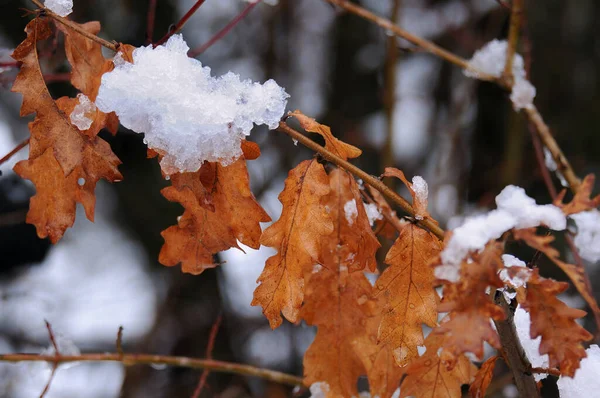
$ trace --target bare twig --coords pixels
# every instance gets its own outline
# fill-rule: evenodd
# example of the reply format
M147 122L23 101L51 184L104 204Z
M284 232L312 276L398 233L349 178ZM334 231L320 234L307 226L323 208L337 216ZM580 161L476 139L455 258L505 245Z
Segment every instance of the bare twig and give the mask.
M124 355L123 349L122 346L123 330L124 330L123 326L119 326L119 327L116 340L116 349L118 354L122 356Z
M157 0L149 0L149 3L147 17L147 25L146 40L146 44L153 44L153 37L155 21L156 14Z
M20 143L6 155L0 159L0 165L4 164L6 162L22 149L28 145L30 141L29 137Z
M560 371L558 369L552 368L543 368L535 367L530 369L532 373L541 374L549 374L557 377L561 375Z
M223 28L205 43L199 47L196 48L189 51L188 54L191 57L195 57L199 55L205 51L222 38L233 28L242 20L247 16L252 9L263 0L258 0L255 2L251 2L236 16Z
M158 42L154 44L154 48L155 47L164 43L174 34L178 33L182 29L185 24L200 7L206 0L197 0L196 2L176 24L173 29L170 29Z
M60 356L59 348L57 343L50 323L45 319L45 323L49 336L50 340L55 352L54 356L56 357ZM43 390L40 395L40 398L43 398L49 390L59 364L56 360L53 363L50 376Z
M516 51L519 39L523 9L523 0L513 0L512 2L509 31L506 59L503 75L508 85L512 87L514 81L513 76L513 61Z
M326 160L342 168L360 178L367 184L376 189L398 206L405 212L414 217L415 212L410 203L384 184L382 181L367 173L361 169L336 155L301 133L293 129L281 121L277 130L286 134L320 155ZM444 231L433 221L427 218L418 222L418 225L428 230L438 237L440 240L444 240Z
M20 353L22 354L6 354L0 355L0 362L25 362L40 361L55 362L59 364L73 362L119 362L126 366L143 365L150 365L154 364L195 369L207 369L217 372L236 374L261 378L275 382L295 386L299 386L303 385L303 380L299 377L271 370L255 367L248 365L205 359L198 359L186 357L143 354L125 354L121 355L117 353L90 353L78 355L50 355L28 354Z
M214 347L215 340L221 324L222 320L222 314L219 314L214 324L212 325L207 346L206 353L206 359L212 359L212 354ZM209 374L209 369L204 369L198 383L197 387L193 393L192 398L198 398L200 395L206 382L206 380Z
M53 19L58 22L66 26L75 31L81 35L89 39L98 43L103 46L116 52L118 51L118 44L110 42L86 31L81 28L75 23L64 17L62 17L52 11L48 9L38 0L31 0L39 9L43 10L45 14Z

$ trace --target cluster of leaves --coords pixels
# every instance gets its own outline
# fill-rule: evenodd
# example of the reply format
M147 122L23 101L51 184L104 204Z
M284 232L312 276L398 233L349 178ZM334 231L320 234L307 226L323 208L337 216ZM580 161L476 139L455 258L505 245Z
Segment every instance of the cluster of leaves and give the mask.
M436 280L433 273L445 245L435 236L414 223L399 219L379 191L362 188L348 171L321 163L318 158L307 159L290 171L279 199L283 205L281 217L263 232L259 224L271 220L251 193L246 161L259 157L260 149L248 141L242 143L243 157L228 166L207 162L196 172L171 175L171 185L161 191L167 200L178 202L186 209L175 225L162 232L165 242L158 260L169 267L181 264L183 272L198 274L216 265L212 255L242 243L256 249L263 245L275 248L278 253L267 260L251 305L260 305L272 328L280 326L284 318L293 323L303 321L317 327L317 334L304 359L306 385L325 381L330 397L358 396L357 379L366 375L373 396L390 397L401 384L401 396L460 397L463 384L471 384L472 396L483 396L489 384L497 357L492 357L478 369L467 356L469 352L482 359L484 341L501 350L500 339L490 320L502 321L507 315L492 297L496 289L515 289L518 303L532 315L531 338L541 337L540 353L549 355L551 366L572 377L585 353L583 343L592 336L575 322L586 312L569 308L556 297L569 285L541 277L537 268L505 267L502 261L503 242L490 242L480 253L472 253L462 264L458 283ZM17 163L15 171L35 184L37 193L31 200L27 221L35 226L39 236L57 242L74 222L76 204L81 202L89 219L93 221L96 183L102 178L114 183L123 179L117 168L120 163L106 142L96 135L103 127L115 133L119 123L115 115L95 111L90 129L81 132L68 118L78 99L65 97L53 100L45 84L38 59L37 44L53 35L49 21L37 17L26 26L27 37L12 55L22 66L12 91L23 94L22 116L37 113L31 125L30 159ZM72 69L71 83L93 101L99 90L101 76L115 66L102 56L100 45L66 27L58 27L64 34L65 50ZM551 246L553 238L530 229L512 231L512 236L546 255L568 275L598 318L600 313L582 268L562 261L557 250ZM322 135L328 150L344 160L358 157L362 151L335 138L329 128L296 111L292 114L306 131ZM385 268L373 286L365 273L377 273L376 253L381 246L363 205L364 201L376 204L384 217L375 227L380 238L395 238L385 257ZM566 215L597 207L598 199L589 199L594 178L587 178L578 194L567 204L557 202ZM401 178L411 192L417 219L429 218L426 201L414 192L401 171L387 168L385 176ZM503 269L510 275L527 275L527 286L512 285L498 276ZM96 21L78 27L95 35L100 27ZM131 61L132 46L119 45L124 58ZM344 207L351 202L357 209L349 214ZM433 329L425 338L423 326ZM435 289L442 285L443 300ZM441 321L438 313L448 313Z

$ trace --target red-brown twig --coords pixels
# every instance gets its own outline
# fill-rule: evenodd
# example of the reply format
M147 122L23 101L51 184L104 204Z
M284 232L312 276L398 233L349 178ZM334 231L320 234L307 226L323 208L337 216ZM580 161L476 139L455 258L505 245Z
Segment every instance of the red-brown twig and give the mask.
M147 23L146 40L146 44L153 44L153 37L155 21L156 14L157 0L149 0L149 3L147 15Z
M531 368L531 370L532 373L541 374L549 374L557 377L561 375L560 371L558 369L552 368L544 368L535 367Z
M122 356L124 355L123 349L122 346L123 330L124 330L123 326L119 326L119 327L116 340L116 349L118 354Z
M52 366L51 373L47 382L43 390L40 395L40 398L43 398L49 390L51 384L56 373L59 363L60 362L54 361ZM60 352L51 326L49 322L45 320L46 327L48 331L49 337L50 340L55 352L55 357L60 356Z
M223 28L204 44L196 48L189 51L188 54L191 57L195 57L199 55L205 51L222 38L242 20L246 17L253 8L261 2L261 0L257 0L256 2L250 3L236 16Z
M3 157L0 160L0 166L11 158L22 149L28 145L30 141L29 137L20 143L7 154Z
M214 347L215 340L222 321L222 314L219 314L215 322L212 326L210 333L206 351L206 359L212 359L212 354ZM209 374L209 369L204 369L200 378L197 386L191 398L198 398L200 395L206 382L206 380Z
M158 42L154 44L154 48L155 47L164 43L174 34L178 33L182 29L185 24L198 9L206 0L197 0L195 4L188 11L179 21L174 28L169 30Z

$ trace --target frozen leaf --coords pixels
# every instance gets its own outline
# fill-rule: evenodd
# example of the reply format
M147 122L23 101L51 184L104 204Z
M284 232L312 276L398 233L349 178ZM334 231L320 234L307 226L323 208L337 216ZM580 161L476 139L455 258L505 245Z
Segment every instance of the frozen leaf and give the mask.
M194 173L183 173L172 175L172 185L162 190L162 194L169 200L181 203L185 210L178 223L162 232L165 243L159 255L159 261L166 266L173 266L181 263L183 272L199 274L208 268L214 267L213 256L217 252L238 246L237 241L258 250L261 231L260 222L270 221L269 217L255 199L249 187L249 178L245 159L240 159L229 166L223 166L217 163L205 163L199 171Z
M279 196L283 209L279 219L263 232L259 243L276 249L278 253L268 259L258 281L260 285L256 288L252 305L260 305L272 328L280 326L282 322L281 313L291 322L296 322L304 296L304 273L313 268L314 263L320 263L321 246L323 239L333 231L333 225L322 203L330 191L328 177L322 165L313 159L304 161L291 171L285 183L285 188Z
M384 343L390 344L393 349L398 366L406 366L413 358L418 357L417 346L423 345L422 323L432 328L437 325L437 307L439 298L434 288L434 281L433 270L430 264L440 253L441 245L438 239L430 233L411 223L404 223L398 238L387 254L385 261L389 266L382 274L376 283L376 293L382 297L383 312L382 320L379 330L379 340Z

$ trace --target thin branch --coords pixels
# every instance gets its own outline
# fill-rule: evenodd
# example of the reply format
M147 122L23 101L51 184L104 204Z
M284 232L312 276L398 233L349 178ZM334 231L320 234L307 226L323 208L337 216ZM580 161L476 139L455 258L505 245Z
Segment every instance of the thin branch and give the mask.
M553 368L543 368L535 367L530 369L532 373L541 374L549 374L557 377L561 376L560 370Z
M186 23L205 1L206 0L197 0L196 2L186 13L177 23L174 28L169 30L158 42L154 44L154 48L155 47L164 43L173 35L179 32L183 27Z
M212 354L214 347L215 340L221 324L223 317L221 312L212 326L211 329L207 346L206 353L206 359L212 359ZM192 398L197 398L200 396L209 374L209 369L204 369L198 383L197 387L193 393Z
M56 373L57 368L59 363L55 360L53 363L50 376L43 390L40 395L40 398L44 398L44 397L49 390L52 382ZM60 355L59 347L57 343L50 323L45 319L45 323L49 336L49 338L54 349L55 354L54 355L55 357Z
M124 354L122 346L123 330L124 330L123 326L119 326L119 327L116 340L116 349L118 354L122 357Z
M153 37L155 21L156 14L157 0L149 0L149 6L147 16L147 23L146 40L146 44L153 44Z
M64 17L62 17L47 8L38 0L30 0L41 10L43 10L44 14L50 17L56 21L64 25L77 32L83 36L91 40L96 42L105 47L115 52L119 51L118 50L118 44L110 42L86 31L81 28L75 23Z
M514 81L513 76L513 61L516 51L519 39L520 33L523 9L523 0L513 0L512 2L509 31L506 60L503 73L508 85L512 86Z
M227 362L207 359L198 359L186 357L142 354L95 353L90 353L78 355L45 355L17 353L19 354L6 354L0 355L0 362L24 362L41 361L61 363L78 362L121 362L124 366L145 365L151 365L153 364L195 369L207 369L217 372L236 374L261 378L283 384L295 386L302 386L303 382L302 378L276 371L255 367L248 365Z
M243 19L247 16L252 9L262 1L258 0L255 2L249 3L246 7L223 28L204 44L196 48L189 51L188 55L193 58L199 55L205 51L222 38L232 29Z
M0 159L0 165L4 164L6 162L22 149L28 145L30 141L29 137L20 143L6 155Z
M414 217L415 212L411 204L391 189L385 185L382 181L367 173L361 169L336 155L301 133L293 129L281 121L277 130L286 134L320 155L326 160L340 167L353 174L377 190L398 206L405 212ZM438 237L440 240L444 240L444 231L434 222L430 219L418 221L418 225L428 230Z

